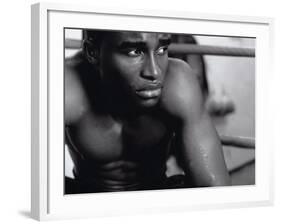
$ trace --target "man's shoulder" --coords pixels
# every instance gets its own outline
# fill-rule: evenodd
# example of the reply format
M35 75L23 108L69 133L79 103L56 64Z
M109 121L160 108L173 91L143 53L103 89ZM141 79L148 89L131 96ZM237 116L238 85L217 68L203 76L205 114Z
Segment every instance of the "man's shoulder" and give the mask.
M186 80L193 82L197 82L194 72L190 66L187 62L180 59L174 58L169 58L168 68L167 73L167 81L177 81L179 78L181 81Z
M77 121L86 111L88 107L87 99L85 91L83 87L83 85L80 78L82 72L79 68L79 66L82 62L82 61L79 55L75 55L74 57L68 58L65 61L65 70L64 74L65 86L65 120L67 124L71 124Z
M166 87L171 87L168 89L172 92L170 92L171 95L173 91L175 93L178 91L182 93L183 94L188 92L190 93L197 89L199 86L198 80L195 73L194 72L188 63L180 59L170 58L169 57L169 62L167 72L165 83Z
M191 68L188 63L182 60L177 58L173 58L169 57L168 60L169 61L168 66L168 73L170 69L171 70L176 71L181 72L179 71L184 72L191 71Z
M184 114L193 108L195 108L199 105L201 105L203 100L201 91L199 85L198 81L195 74L189 65L184 61L179 59L169 58L169 63L163 91L162 102L165 109L174 114Z

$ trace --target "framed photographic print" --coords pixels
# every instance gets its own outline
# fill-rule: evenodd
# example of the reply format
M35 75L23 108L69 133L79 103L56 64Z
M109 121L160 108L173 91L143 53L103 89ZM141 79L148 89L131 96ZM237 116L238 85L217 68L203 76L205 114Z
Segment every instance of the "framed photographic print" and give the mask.
M39 3L32 6L32 192L31 205L32 217L39 220L122 215L128 214L181 211L196 209L269 205L273 201L272 179L272 150L270 133L263 128L270 122L270 115L266 109L271 82L272 40L273 21L269 18L246 17L180 12L148 11L120 9L99 9L86 6Z

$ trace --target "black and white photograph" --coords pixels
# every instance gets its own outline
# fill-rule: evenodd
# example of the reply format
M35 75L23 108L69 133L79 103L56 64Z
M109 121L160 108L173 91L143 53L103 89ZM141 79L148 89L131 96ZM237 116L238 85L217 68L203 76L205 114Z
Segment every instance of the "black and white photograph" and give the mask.
M47 220L121 217L171 214L171 222L186 220L179 217L187 212L187 220L198 222L198 214L208 212L204 224L212 215L216 223L220 216L224 222L230 217L238 217L235 208L247 208L246 213L253 207L274 205L274 164L278 158L274 153L278 109L276 102L277 78L272 68L274 56L274 19L265 17L228 14L180 11L113 8L100 8L82 5L39 3L31 6L31 159L31 217L37 220ZM220 210L224 210L227 214L222 218ZM249 216L251 220L255 216L254 212ZM228 208L234 209L229 216Z
M255 185L255 64L256 38L249 36L222 36L182 33L184 34L136 31L85 29L73 27L64 29L64 194L71 194L153 190L164 190L213 187L226 187L246 185Z

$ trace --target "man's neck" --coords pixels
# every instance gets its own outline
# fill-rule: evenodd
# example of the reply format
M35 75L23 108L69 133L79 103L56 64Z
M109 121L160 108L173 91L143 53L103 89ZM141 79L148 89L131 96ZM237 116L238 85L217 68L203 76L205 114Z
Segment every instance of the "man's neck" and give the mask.
M98 109L102 110L103 112L108 114L114 117L122 120L135 115L137 110L133 107L132 103L131 103L121 95L121 93L109 87L104 83L100 83L98 90L97 97L98 105Z

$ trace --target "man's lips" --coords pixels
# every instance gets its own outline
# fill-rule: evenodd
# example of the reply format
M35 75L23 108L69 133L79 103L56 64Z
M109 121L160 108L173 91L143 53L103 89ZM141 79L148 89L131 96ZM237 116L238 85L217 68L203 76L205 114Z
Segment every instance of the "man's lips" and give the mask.
M162 89L159 87L155 88L150 88L136 91L136 93L139 97L144 98L146 99L159 97L161 94Z

